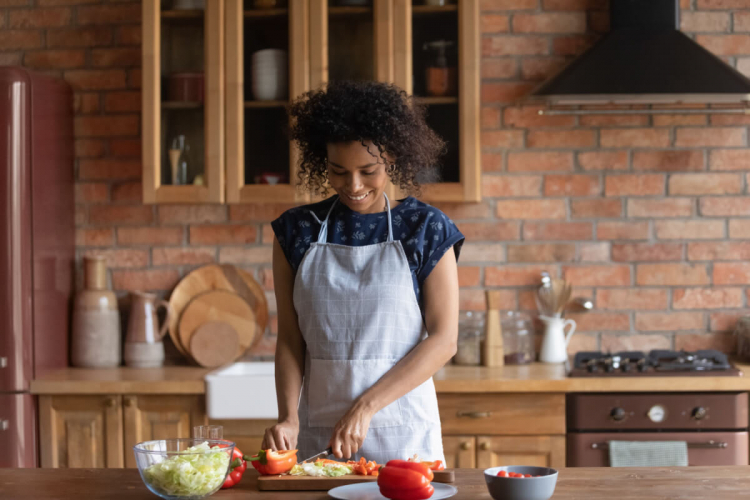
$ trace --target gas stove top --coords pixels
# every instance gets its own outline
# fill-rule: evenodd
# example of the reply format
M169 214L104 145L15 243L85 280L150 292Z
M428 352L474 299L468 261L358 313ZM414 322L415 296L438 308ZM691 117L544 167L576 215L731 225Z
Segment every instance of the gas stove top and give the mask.
M575 355L573 366L569 373L570 377L603 376L711 376L738 376L743 373L730 364L725 354L715 350L701 350L692 352L664 350L653 350L648 353L640 351L625 351L613 353L595 352L580 352Z

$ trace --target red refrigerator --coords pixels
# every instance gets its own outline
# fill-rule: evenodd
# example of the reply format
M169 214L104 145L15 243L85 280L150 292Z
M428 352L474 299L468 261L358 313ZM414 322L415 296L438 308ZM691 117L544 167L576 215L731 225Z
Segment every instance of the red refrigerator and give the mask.
M0 67L0 440L0 467L38 467L38 426L35 398L29 394L30 380L46 371L67 366L70 304L73 286L74 248L74 174L73 99L71 90L64 81L30 72L21 67Z

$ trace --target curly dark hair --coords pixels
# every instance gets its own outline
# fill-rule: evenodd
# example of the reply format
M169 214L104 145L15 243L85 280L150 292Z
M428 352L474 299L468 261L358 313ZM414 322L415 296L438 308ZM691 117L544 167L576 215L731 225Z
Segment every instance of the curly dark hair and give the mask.
M420 194L420 183L437 181L438 158L446 151L446 144L425 122L425 108L396 85L378 82L333 81L328 83L326 87L306 92L292 102L288 109L291 126L291 139L297 141L300 151L299 182L308 190L326 195L327 165L327 144L340 142L359 141L363 144L369 140L377 147L379 156L388 164L386 153L395 158L395 166L386 169L392 182L408 193Z

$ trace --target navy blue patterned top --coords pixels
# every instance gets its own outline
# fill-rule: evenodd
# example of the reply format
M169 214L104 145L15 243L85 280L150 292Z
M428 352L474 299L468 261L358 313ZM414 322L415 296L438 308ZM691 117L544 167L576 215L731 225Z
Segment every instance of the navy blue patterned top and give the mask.
M452 221L441 211L412 197L407 197L391 210L394 240L401 240L411 271L415 292L424 317L424 310L420 290L425 280L447 250L453 246L457 260L465 238ZM311 243L317 240L321 224L337 196L319 202L290 209L272 222L272 227L282 249L295 273ZM387 218L385 212L361 214L338 202L330 215L327 242L352 246L362 246L386 241L388 236Z

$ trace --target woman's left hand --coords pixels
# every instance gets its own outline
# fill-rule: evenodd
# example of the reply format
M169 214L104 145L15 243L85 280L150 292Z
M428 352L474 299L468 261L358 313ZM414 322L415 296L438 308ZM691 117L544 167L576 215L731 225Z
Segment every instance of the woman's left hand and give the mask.
M373 414L367 409L365 405L359 402L356 402L338 422L335 427L329 445L331 446L333 455L337 458L351 458L361 447L366 437Z

